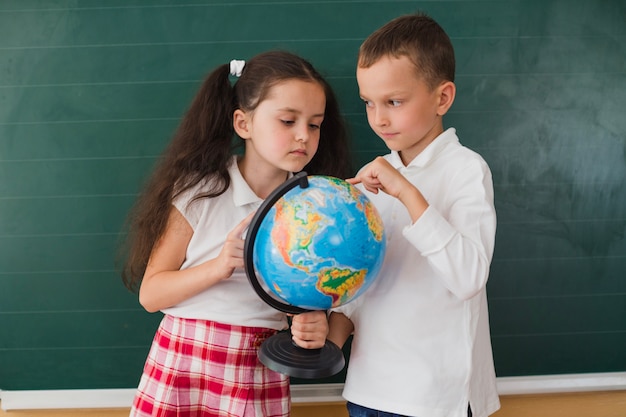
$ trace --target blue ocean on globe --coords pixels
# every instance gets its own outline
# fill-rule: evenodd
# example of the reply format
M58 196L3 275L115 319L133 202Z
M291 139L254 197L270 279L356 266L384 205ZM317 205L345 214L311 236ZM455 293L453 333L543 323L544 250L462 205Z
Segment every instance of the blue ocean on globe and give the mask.
M338 178L325 176L308 176L309 187L294 187L277 200L261 221L253 248L253 262L256 273L262 285L280 300L294 306L310 310L321 310L346 304L359 296L373 283L383 263L386 245L383 223L379 213L368 198L354 186Z

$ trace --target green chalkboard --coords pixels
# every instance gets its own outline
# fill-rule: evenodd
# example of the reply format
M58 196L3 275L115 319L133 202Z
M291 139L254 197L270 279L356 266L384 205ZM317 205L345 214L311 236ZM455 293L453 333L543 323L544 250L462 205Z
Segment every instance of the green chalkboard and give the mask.
M386 150L368 127L354 77L357 47L370 32L397 15L422 10L436 18L450 35L457 53L457 98L444 124L455 127L463 143L482 154L493 170L498 220L497 242L488 289L494 355L498 376L626 371L626 116L626 4L622 0L376 1L285 1L63 0L7 0L0 2L0 389L135 388L160 315L143 312L135 296L124 288L113 263L122 223L141 185L171 135L207 71L234 58L245 59L265 49L287 49L307 57L329 78L351 127L354 165L359 166Z

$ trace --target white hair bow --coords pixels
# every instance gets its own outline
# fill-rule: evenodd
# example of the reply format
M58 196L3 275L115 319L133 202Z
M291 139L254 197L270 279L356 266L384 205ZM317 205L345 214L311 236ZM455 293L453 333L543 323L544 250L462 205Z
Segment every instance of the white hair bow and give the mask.
M230 63L230 75L238 77L240 77L242 73L243 69L245 65L245 61L243 60L231 60Z

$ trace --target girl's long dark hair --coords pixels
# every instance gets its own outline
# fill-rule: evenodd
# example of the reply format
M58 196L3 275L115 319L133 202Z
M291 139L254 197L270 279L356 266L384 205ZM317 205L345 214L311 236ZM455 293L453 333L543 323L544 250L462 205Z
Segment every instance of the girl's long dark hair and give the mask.
M126 225L125 241L121 247L121 254L123 259L122 278L126 287L133 291L137 290L146 268L152 249L165 230L173 200L180 194L204 180L209 184L208 191L194 199L216 197L225 192L230 185L228 168L237 147L232 119L234 110L239 108L245 111L253 111L267 96L271 88L278 83L292 79L316 82L323 86L326 96L326 106L324 120L321 126L319 146L316 154L304 170L313 175L329 175L342 178L352 175L346 127L331 87L309 62L298 56L284 51L272 51L257 55L245 64L241 77L232 86L230 80L230 66L226 64L217 67L204 81L128 217Z

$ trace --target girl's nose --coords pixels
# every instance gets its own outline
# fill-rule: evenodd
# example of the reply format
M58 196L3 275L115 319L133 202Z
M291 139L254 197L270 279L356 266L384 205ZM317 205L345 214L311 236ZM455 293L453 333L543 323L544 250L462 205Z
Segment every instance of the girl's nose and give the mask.
M309 137L309 133L308 126L304 126L297 129L295 139L299 142L304 142L308 141Z

